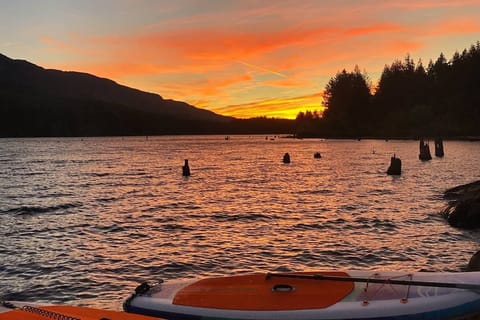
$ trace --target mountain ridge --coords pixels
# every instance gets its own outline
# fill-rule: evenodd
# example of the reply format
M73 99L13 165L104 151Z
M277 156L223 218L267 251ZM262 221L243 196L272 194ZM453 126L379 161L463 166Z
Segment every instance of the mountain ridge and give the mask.
M88 73L72 71L64 71L53 69L47 69L24 60L12 59L0 53L0 85L16 85L46 94L59 96L65 98L82 99L122 105L145 112L180 118L187 120L218 121L229 121L231 117L222 116L210 111L196 107L184 102L164 98L158 94L147 92L120 84L110 79L99 77Z

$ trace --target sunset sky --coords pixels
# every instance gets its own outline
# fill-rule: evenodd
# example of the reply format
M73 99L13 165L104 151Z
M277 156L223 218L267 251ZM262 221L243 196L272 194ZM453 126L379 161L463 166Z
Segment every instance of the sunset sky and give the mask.
M24 59L47 68L86 72L111 79L121 84L160 94L164 98L180 100L221 114L244 118L258 116L294 118L300 110L321 110L322 91L329 79L342 69L353 70L355 65L366 71L373 83L377 82L384 66L409 54L416 63L420 58L426 66L430 59L436 59L442 51L449 60L456 50L461 51L480 40L480 0L391 0L292 0L94 0L0 0L0 53L16 59Z

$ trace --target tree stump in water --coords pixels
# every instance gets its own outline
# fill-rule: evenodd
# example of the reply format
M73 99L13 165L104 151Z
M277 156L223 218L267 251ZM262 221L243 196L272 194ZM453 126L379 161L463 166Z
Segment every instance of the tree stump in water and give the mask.
M443 141L441 138L436 138L435 141L435 156L438 157L442 157L444 156Z
M394 153L393 157L391 157L391 163L387 171L387 174L390 175L401 175L401 159L396 157Z
M182 175L185 176L190 176L191 173L190 172L189 164L188 163L188 159L185 159L185 162L183 167L182 168Z
M419 150L419 159L423 161L427 161L432 159L432 157L430 151L428 142L424 142L424 140L422 139L420 139Z

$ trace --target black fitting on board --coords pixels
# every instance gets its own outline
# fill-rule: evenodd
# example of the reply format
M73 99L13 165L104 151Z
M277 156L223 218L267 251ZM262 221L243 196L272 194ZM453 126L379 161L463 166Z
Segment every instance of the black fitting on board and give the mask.
M135 293L136 295L140 295L144 294L149 291L151 287L150 286L147 282L144 282L135 288Z

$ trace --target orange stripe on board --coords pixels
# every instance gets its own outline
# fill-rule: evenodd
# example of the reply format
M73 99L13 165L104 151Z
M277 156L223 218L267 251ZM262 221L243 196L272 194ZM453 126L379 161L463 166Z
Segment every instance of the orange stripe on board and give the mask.
M322 280L278 278L274 277L267 279L265 274L248 275L213 278L198 281L184 288L177 293L173 301L174 304L179 305L220 309L261 311L315 309L325 308L338 302L350 293L354 287L354 283ZM317 274L348 277L348 273L340 272L300 273L304 274ZM283 288L294 288L290 291L273 291L274 287L279 285Z

